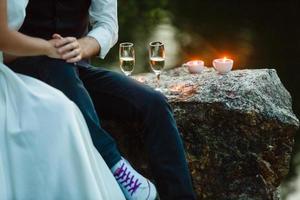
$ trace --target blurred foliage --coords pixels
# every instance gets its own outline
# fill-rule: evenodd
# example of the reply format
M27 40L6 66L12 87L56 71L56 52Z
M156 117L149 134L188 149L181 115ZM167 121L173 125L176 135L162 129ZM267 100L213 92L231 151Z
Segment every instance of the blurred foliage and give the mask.
M118 6L119 18L120 36L120 40L134 40L132 33L137 31L141 31L146 34L154 25L160 22L160 20L164 18L165 13L168 0L153 0L149 1L133 0L120 0Z

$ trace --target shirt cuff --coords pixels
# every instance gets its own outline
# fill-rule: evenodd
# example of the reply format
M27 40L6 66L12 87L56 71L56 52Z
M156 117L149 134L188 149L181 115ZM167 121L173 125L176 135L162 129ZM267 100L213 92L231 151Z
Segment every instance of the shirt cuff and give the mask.
M110 32L106 29L102 27L98 27L92 30L88 33L88 36L92 37L97 40L101 48L100 49L100 53L99 57L102 59L104 59L107 54L112 46L113 46L112 37Z

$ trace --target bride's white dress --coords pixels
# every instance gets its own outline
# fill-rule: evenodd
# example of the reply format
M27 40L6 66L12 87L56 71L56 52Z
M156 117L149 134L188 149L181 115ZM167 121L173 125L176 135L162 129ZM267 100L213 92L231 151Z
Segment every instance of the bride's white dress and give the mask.
M59 91L35 79L22 75L13 72L3 64L2 54L0 51L0 200L121 200L125 199L119 187L110 171L101 157L93 146L86 124L78 108ZM15 29L19 28L24 19L27 0L7 0L8 5L9 25Z

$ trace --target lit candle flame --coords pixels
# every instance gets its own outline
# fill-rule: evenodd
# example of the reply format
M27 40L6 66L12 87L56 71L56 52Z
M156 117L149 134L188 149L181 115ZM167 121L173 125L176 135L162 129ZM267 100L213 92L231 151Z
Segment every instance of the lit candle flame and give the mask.
M223 58L223 62L226 62L227 61L227 57L226 56Z

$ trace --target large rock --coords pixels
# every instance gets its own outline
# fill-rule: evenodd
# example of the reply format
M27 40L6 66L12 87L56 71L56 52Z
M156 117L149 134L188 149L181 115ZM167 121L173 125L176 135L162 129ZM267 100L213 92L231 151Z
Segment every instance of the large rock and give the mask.
M291 96L282 84L275 71L271 69L249 70L243 70L233 71L226 75L220 75L211 69L207 69L201 74L195 75L189 74L183 67L163 73L161 80L161 87L166 89L164 92L173 107L175 116L186 147L186 151L195 189L199 199L225 200L230 199L256 200L279 199L277 189L281 182L288 172L294 139L294 135L299 126L299 122L292 110ZM116 122L103 121L104 127L110 130L117 139L121 149L136 167L151 177L151 171L147 169L147 165L143 149L143 138L139 133L129 135L125 132L133 132L135 125ZM152 74L143 74L135 77L135 78L144 83L154 87L156 77Z

